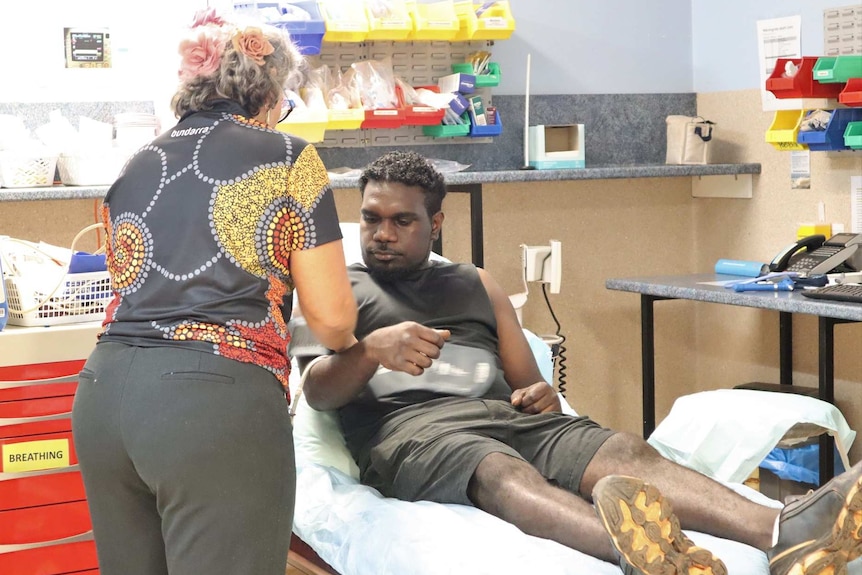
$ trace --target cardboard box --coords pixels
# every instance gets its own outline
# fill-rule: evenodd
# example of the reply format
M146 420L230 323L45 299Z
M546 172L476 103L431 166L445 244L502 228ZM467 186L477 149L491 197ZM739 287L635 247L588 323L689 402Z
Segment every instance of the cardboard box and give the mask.
M572 124L570 125L538 125L529 127L529 151L528 155L529 165L539 169L581 169L585 167L584 124Z

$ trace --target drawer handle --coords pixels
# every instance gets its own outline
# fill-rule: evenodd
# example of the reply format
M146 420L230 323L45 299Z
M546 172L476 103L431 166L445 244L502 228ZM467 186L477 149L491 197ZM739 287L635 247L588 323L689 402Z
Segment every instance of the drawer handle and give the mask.
M56 545L81 542L93 540L93 533L91 529L86 532L72 536L55 540L34 543L7 545L0 544L0 554L12 553Z
M28 380L0 381L0 389L5 389L35 385L58 383L70 383L77 382L78 373L74 374L42 379Z
M17 472L0 472L0 483L17 479L27 479L39 476L60 473L79 472L79 466L77 463L66 467L51 468L40 470Z
M56 420L69 419L73 413L70 412L64 412L60 413L39 416L18 418L0 418L0 427L23 424L34 423Z

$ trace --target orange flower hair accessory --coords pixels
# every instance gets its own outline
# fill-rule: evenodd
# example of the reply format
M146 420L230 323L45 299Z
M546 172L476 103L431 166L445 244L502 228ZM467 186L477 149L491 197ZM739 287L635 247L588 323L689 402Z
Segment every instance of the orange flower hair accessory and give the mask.
M232 38L232 44L235 49L251 59L257 64L262 66L264 63L264 57L273 53L274 49L272 45L264 35L260 28L254 27L248 27L242 31L238 31Z

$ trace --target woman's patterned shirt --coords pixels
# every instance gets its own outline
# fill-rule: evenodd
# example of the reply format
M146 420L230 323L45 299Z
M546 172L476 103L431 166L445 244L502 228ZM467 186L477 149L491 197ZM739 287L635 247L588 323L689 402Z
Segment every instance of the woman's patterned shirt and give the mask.
M187 114L172 128L135 153L106 195L101 214L108 233L107 261L115 297L109 306L100 342L112 341L141 346L177 346L208 351L235 360L257 364L272 372L286 388L290 368L286 349L290 339L285 320L291 310L290 252L307 249L341 238L333 196L325 168L314 147L297 138L270 129L250 118L247 112L233 101L217 101L212 111Z

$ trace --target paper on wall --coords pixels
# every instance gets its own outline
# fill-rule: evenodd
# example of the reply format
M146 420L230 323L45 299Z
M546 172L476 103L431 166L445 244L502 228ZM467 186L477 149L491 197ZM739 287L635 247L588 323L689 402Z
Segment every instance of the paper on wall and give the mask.
M772 75L777 58L801 58L801 15L757 21L758 47L760 70L760 83L762 95L762 105L764 111L795 109L802 109L802 99L779 99L766 89L766 80Z

